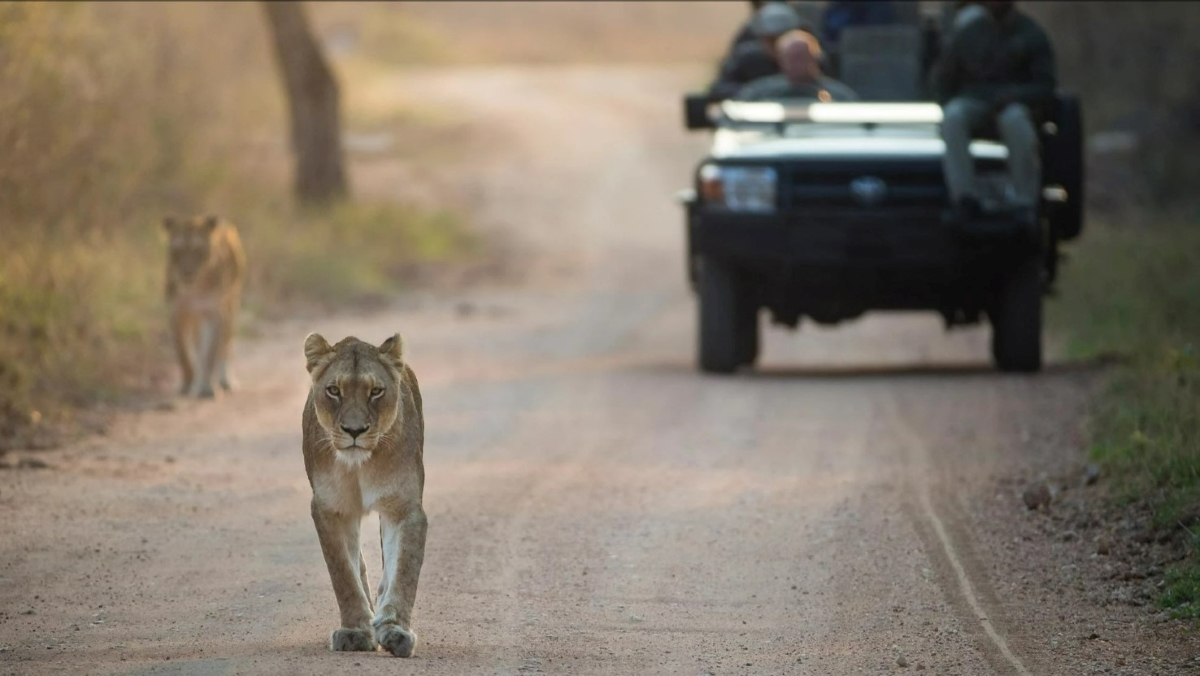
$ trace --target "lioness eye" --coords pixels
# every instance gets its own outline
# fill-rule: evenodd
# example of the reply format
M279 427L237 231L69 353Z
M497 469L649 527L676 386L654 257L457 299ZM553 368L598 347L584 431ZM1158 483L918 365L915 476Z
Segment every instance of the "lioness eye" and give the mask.
M329 396L336 398L340 398L340 389L336 386L331 385L326 388L326 391Z
M370 395L372 399L380 397L383 394L384 390L382 387L375 387L370 391Z

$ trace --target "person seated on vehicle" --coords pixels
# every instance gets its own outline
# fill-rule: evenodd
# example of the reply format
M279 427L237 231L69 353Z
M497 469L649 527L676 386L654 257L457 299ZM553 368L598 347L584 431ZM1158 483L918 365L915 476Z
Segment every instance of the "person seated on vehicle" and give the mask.
M778 37L791 30L800 29L810 30L794 9L782 2L750 2L756 11L735 37L726 57L722 60L716 80L710 85L708 93L712 98L728 98L746 84L758 78L779 73L780 69L773 52L773 46Z
M776 43L776 55L782 70L780 74L760 78L744 86L734 96L735 100L750 101L797 99L811 99L824 102L841 101L856 101L860 98L849 86L822 74L820 65L821 47L816 37L810 32L795 30L782 35Z
M833 0L828 2L821 19L820 37L827 54L830 70L837 73L837 67L841 33L844 29L858 26L885 25L893 23L897 20L897 14L891 0Z
M942 137L945 142L944 170L954 215L960 222L980 217L983 212L976 181L974 161L968 148L972 139L995 129L1008 151L1008 167L1014 195L1007 205L1019 220L1035 226L1042 181L1036 128L1043 122L1047 104L1054 99L1056 86L1055 62L1050 40L1040 26L1009 1L972 2L956 12L950 38L934 72L934 93L943 107Z

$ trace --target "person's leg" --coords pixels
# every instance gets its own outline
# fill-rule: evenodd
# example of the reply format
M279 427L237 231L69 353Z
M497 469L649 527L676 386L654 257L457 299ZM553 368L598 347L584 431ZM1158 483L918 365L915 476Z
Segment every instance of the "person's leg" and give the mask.
M1029 108L1023 104L1013 103L1005 107L998 116L997 125L1002 140L1008 151L1008 167L1015 194L1014 208L1029 208L1037 206L1041 186L1040 163L1037 134Z
M941 125L941 134L946 146L943 158L943 167L951 203L958 206L966 198L978 199L974 162L969 149L972 134L985 122L988 111L986 104L975 100L958 97L949 101L943 108L943 119Z

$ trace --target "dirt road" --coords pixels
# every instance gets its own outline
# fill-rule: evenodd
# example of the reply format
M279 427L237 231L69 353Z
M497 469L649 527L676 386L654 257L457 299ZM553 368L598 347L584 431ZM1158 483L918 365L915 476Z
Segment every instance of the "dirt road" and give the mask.
M1036 377L1002 376L989 371L984 331L944 334L935 317L876 317L835 330L767 331L760 372L725 378L703 377L693 370L693 302L683 279L681 217L672 199L706 140L682 132L677 95L704 75L696 70L546 69L412 73L402 85L447 105L469 106L506 143L502 152L482 152L460 187L478 205L480 226L514 241L524 283L459 292L418 292L371 316L312 317L270 326L238 347L239 392L215 403L190 403L124 418L106 436L39 456L51 469L0 471L0 674L870 674L916 671L958 674L1190 673L1149 648L1144 608L1088 604L1083 590L1060 584L1064 558L1046 558L1029 538L1018 490L999 479L1069 460L1086 376L1061 366ZM309 494L299 450L299 415L306 393L301 340L314 329L333 339L349 334L379 341L397 329L404 334L426 398L428 548L417 605L418 654L413 660L326 650L338 614L308 512ZM367 544L371 576L378 577L378 542Z

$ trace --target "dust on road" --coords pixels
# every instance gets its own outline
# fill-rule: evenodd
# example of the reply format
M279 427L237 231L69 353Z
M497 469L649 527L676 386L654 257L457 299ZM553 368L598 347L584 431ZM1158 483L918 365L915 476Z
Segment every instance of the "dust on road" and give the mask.
M691 69L573 68L435 70L405 74L403 85L443 104L468 106L507 141L504 153L481 151L459 188L474 196L481 228L514 241L525 283L459 292L411 293L376 315L296 318L238 346L240 391L218 401L125 417L108 435L44 456L54 469L0 474L0 674L536 674L849 674L919 670L945 674L1173 673L1142 647L1141 609L1088 607L1074 590L1040 589L1054 575L1013 577L1005 525L980 519L1020 498L995 493L995 479L1029 465L1047 447L1062 455L1085 388L1068 368L1030 377L992 374L983 329L944 334L936 316L873 317L835 330L767 331L760 372L725 378L703 377L693 369L693 302L684 281L682 219L672 199L707 140L681 131L678 95L705 75ZM416 611L421 644L412 660L326 651L338 614L308 512L309 491L301 462L299 418L308 385L300 346L308 331L380 339L401 330L426 397L428 545ZM1083 647L1072 637L1092 626L1104 631L1105 650ZM378 579L379 544L366 537L371 577Z

